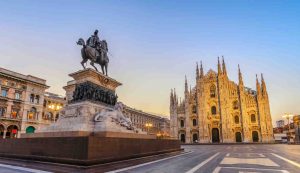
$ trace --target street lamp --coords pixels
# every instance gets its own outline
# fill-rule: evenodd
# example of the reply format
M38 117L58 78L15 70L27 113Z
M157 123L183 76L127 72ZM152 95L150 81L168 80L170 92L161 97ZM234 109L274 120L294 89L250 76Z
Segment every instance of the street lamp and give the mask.
M48 106L48 108L56 112L53 114L55 114L54 117L54 121L56 121L56 120L58 117L57 118L55 113L61 109L63 107L61 105L57 104L52 104Z
M146 123L145 126L147 129L147 134L149 134L149 128L150 128L154 125L151 123Z
M282 116L282 117L287 119L288 121L288 139L290 143L290 118L294 116L293 114L284 113L286 114Z

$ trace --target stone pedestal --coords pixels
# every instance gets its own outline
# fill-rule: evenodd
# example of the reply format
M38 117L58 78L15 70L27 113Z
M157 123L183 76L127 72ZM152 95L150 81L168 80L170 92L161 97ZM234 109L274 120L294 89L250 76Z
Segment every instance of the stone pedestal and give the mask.
M61 112L59 118L56 123L52 124L48 127L31 134L22 134L21 139L11 139L5 140L0 143L0 157L7 157L45 161L59 163L64 163L84 166L139 157L181 150L179 141L170 139L156 139L156 136L148 135L140 130L135 128L131 125L131 121L122 114L122 105L116 102L116 96L115 89L122 84L94 70L90 69L85 69L69 75L75 79L69 82L65 88L68 102Z
M84 134L104 132L133 133L147 134L138 129L133 130L121 125L114 117L109 117L101 121L96 121L95 116L100 113L107 114L115 113L118 111L114 108L117 99L116 92L116 88L121 85L121 83L92 69L88 68L71 74L70 75L74 80L70 81L64 88L66 91L67 99L67 103L60 113L59 118L56 123L50 125L49 127L42 129L34 134L24 134L23 137L49 136L51 132L67 135L68 134ZM42 135L39 133L44 133L48 135ZM66 133L71 132L73 133Z

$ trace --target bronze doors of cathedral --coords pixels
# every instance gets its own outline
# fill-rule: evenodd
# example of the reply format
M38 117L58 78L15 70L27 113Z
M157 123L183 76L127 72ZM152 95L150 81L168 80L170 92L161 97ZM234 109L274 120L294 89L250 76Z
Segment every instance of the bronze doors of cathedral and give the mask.
M242 142L241 132L236 132L235 137L236 135L236 142Z
M256 131L252 131L252 136L253 142L258 142L259 141L258 132Z
M219 143L220 142L219 137L219 129L217 128L213 128L212 131L212 142L215 143Z

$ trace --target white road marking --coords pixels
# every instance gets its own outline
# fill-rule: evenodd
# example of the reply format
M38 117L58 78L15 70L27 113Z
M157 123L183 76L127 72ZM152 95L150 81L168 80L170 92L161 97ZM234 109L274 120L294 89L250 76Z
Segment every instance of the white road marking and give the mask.
M228 153L227 152L226 157L229 157L230 154Z
M277 172L288 173L290 172L286 170L282 170L268 169L256 168L252 168L236 167L216 167L214 171L212 172L214 173L218 173L220 172L222 168L227 169L231 169L246 170L261 171L268 171Z
M277 152L276 151L272 149L267 149L273 152Z
M116 173L129 170L140 167L151 164L166 160L173 158L179 157L185 155L192 153L193 153L193 151L189 151L189 152L174 156L165 158L163 159L161 159L149 162L137 165L124 168L112 171L106 172L107 173Z
M262 154L257 154L261 157L266 157Z
M33 173L52 173L50 172L45 171L34 169L28 168L16 166L10 165L0 164L0 170L2 166L2 168L6 168L16 170L25 171Z
M195 172L204 165L210 161L218 155L219 155L219 152L215 154L204 161L194 167L185 173L194 173Z
M278 167L280 166L271 160L267 158L250 158L252 159L246 158L248 159L244 158L235 158L227 157L223 159L220 164L252 164L266 166L274 166Z
M270 153L273 155L291 164L300 168L300 164L296 162L283 157L276 154L274 153Z

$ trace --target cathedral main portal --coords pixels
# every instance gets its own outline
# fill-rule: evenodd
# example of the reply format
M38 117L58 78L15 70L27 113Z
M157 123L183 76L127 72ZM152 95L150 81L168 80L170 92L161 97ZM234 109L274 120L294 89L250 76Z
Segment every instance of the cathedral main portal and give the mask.
M219 143L220 142L219 135L219 129L217 128L213 128L212 131L212 142L215 143Z

